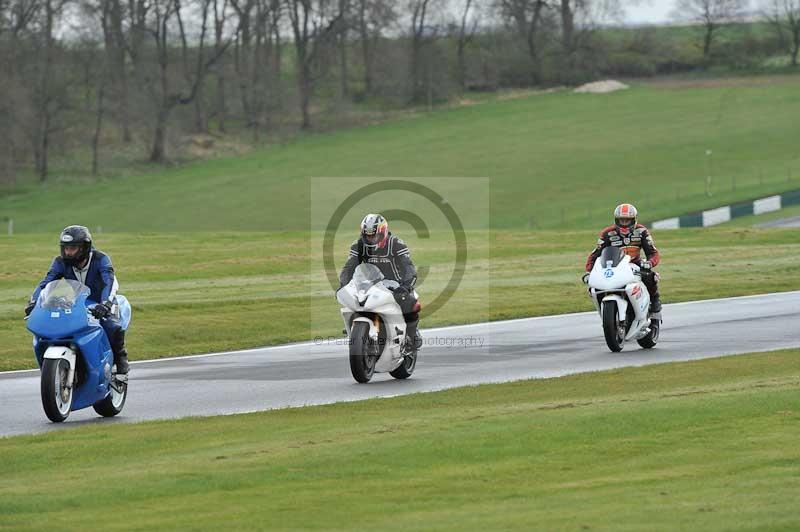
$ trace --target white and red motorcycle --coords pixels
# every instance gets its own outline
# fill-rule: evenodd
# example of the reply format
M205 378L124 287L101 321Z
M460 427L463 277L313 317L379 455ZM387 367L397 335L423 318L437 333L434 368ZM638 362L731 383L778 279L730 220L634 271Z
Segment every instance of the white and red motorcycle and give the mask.
M406 326L401 308L395 300L392 290L400 285L396 281L384 279L380 270L374 264L362 263L357 266L351 281L337 292L337 299L342 306L341 311L349 341L349 356L351 372L356 382L367 383L375 372L389 372L391 376L397 379L405 379L411 376L415 368L417 357L417 350L403 356L401 348L406 340Z
M650 314L650 295L642 280L639 266L631 262L631 258L618 247L606 247L601 253L588 276L589 296L601 316L606 343L611 351L618 352L623 349L625 341L635 339L641 347L648 349L654 347L658 340L661 321L660 314Z

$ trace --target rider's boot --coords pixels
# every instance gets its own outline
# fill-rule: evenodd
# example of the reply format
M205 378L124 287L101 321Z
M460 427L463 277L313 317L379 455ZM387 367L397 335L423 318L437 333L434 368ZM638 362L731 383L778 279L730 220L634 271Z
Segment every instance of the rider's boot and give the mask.
M418 330L418 320L406 322L406 340L403 344L401 350L401 355L409 355L419 350L422 346L422 339Z
M661 314L662 306L660 300L660 295L657 287L652 296L651 295L650 308L650 313L651 319L656 319L661 320Z
M660 318L662 307L660 299L658 276L655 272L650 271L648 277L643 279L650 295L650 313Z
M115 336L114 340L111 347L114 355L114 359L116 367L116 373L119 375L127 375L129 372L129 367L128 354L125 345L125 331L119 330Z
M115 353L115 359L116 371L117 375L128 375L130 367L126 350L118 354Z

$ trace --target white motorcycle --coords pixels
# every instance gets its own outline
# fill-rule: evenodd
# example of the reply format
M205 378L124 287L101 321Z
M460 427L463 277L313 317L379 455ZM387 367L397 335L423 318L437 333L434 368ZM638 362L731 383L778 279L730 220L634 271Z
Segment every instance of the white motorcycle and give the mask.
M345 327L345 331L349 338L349 356L351 372L357 383L367 383L375 372L389 372L391 376L397 379L405 379L411 376L415 368L417 357L417 350L405 356L400 352L404 341L414 341L405 337L406 326L401 308L395 300L391 290L400 286L396 281L385 279L378 267L372 264L364 263L357 266L351 281L337 292L337 299L343 307L341 311Z
M658 340L661 321L661 314L650 314L650 295L642 280L639 266L631 262L631 258L620 249L615 247L606 247L596 261L588 277L589 296L601 316L606 343L611 351L618 352L623 349L625 341L635 339L641 347L648 349L654 347Z

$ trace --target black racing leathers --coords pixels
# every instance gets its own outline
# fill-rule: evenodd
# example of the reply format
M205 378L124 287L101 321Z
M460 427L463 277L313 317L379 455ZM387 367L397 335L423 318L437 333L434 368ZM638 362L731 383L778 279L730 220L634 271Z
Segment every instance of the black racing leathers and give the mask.
M361 239L354 241L350 249L350 255L340 274L340 286L347 284L351 279L358 264L366 262L378 267L386 279L397 281L404 290L396 291L395 297L403 312L406 323L418 321L418 313L417 300L413 293L417 278L417 272L410 255L410 251L404 241L389 232L384 244L373 247L367 247Z

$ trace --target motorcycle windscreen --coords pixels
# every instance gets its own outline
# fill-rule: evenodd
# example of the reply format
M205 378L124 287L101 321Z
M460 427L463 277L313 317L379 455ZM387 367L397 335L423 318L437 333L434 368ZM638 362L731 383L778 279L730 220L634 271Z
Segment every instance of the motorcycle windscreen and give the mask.
M64 278L49 282L40 293L37 302L37 307L52 310L71 310L74 306L81 294L90 295L90 289L85 285L75 280L63 279Z
M90 293L90 289L81 283L74 280L60 279L48 283L39 295L36 306L29 319L27 325L28 330L41 339L62 339L72 337L87 328L90 324L85 305L86 298Z
M603 268L612 268L618 266L626 254L619 247L609 246L602 250L601 254L598 260Z
M359 292L367 292L371 287L380 282L385 278L378 267L372 264L366 263L362 263L357 266L352 279L356 289Z

